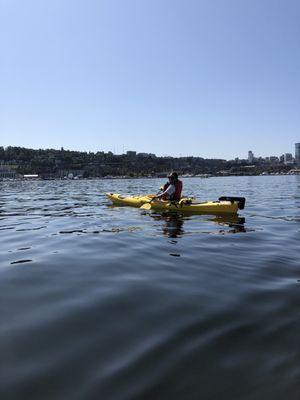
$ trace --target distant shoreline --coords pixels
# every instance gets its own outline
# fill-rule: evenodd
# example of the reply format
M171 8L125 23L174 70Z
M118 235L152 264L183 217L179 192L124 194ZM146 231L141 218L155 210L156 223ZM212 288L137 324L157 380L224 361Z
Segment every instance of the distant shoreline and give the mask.
M21 178L0 178L0 182L10 182L15 181L13 182L19 181L24 182L24 181L28 182L33 181L73 181L105 180L127 180L150 179L163 179L167 177L157 176L112 176L106 177L100 177L76 178L78 177L72 178L47 178L39 177L29 178L25 177ZM277 173L263 174L265 173L259 174L243 174L245 175L239 174L217 175L201 176L197 175L181 176L181 179L187 179L194 178L203 179L213 178L244 177L256 177L260 176L264 177L273 176L291 176L300 175L300 170L292 173Z
M293 173L290 171L297 171L295 163L285 163L284 158L274 157L267 159L254 159L251 164L248 160L241 160L205 159L201 157L158 157L154 154L148 153L137 153L129 150L126 154L117 155L110 152L106 153L102 151L95 153L90 153L74 151L49 149L39 150L17 147L8 147L4 148L0 146L0 179L11 179L29 177L38 177L47 180L68 178L73 179L95 178L104 179L119 179L148 178L165 178L171 171L175 171L182 177L194 177L207 178L213 176L234 176L281 175Z

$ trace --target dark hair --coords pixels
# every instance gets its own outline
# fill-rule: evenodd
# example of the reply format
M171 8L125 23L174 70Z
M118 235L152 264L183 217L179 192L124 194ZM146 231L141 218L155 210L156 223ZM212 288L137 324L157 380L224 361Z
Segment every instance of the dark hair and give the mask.
M173 172L167 176L170 178L178 179L178 175L177 172Z

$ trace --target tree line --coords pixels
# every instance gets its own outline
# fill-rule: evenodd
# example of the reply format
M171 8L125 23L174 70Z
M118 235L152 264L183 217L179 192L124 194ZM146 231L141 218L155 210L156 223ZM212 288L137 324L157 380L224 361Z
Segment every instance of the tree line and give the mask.
M237 175L254 175L266 170L266 165L257 165L250 170L246 159L238 162L219 159L206 159L199 157L157 157L152 154L137 154L133 153L118 155L108 152L106 153L102 151L94 152L85 152L61 149L34 149L9 146L5 148L0 146L0 163L14 169L16 173L25 174L35 174L57 176L61 176L68 172L76 171L76 174L85 177L93 177L110 175L117 176L121 175L140 176L155 175L173 170L177 171L181 174L221 174L225 171ZM269 166L267 169L275 171L289 168L282 166Z

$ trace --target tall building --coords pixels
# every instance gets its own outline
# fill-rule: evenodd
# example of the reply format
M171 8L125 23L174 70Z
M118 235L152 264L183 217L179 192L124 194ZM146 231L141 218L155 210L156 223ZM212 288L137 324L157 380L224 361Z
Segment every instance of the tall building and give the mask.
M295 146L295 161L296 165L298 165L299 167L300 163L300 143L296 143Z
M291 153L285 153L284 156L284 164L288 165L293 163L293 157Z
M248 151L248 161L251 165L253 163L254 159L254 155L252 151Z

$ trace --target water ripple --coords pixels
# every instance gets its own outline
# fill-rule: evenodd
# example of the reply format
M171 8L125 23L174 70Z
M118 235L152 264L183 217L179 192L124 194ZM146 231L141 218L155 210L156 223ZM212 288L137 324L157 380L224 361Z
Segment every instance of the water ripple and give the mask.
M153 179L74 181L0 182L0 315L2 323L0 327L0 399L121 399L186 399L299 400L300 376L298 341L300 277L299 262L299 198L300 178L296 176L271 177L237 177L184 180L185 193L201 200L215 199L222 195L238 195L247 197L246 207L236 218L147 212L132 208L108 206L104 193L110 191L129 194L154 192L163 182Z

